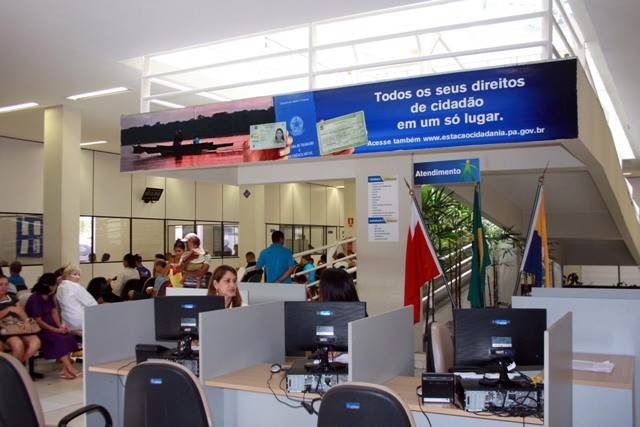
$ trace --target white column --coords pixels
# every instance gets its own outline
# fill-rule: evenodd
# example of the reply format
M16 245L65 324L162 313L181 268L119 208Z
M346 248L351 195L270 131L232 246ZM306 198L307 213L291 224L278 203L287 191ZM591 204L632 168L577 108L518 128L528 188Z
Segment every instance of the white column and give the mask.
M66 106L57 106L45 109L44 138L44 191L43 210L44 216L43 271L52 271L67 263L79 264L79 237L80 194L81 130L81 116L79 110Z

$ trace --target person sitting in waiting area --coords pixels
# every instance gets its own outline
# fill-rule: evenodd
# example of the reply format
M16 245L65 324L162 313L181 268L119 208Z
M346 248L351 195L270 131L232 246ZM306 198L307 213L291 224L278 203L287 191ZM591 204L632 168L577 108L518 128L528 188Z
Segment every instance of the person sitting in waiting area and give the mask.
M37 322L41 329L37 335L41 340L44 359L60 359L62 366L59 377L65 379L73 379L82 377L82 373L73 367L70 354L77 350L78 346L75 337L66 325L61 322L54 295L58 286L56 276L52 273L44 273L32 289L32 293L26 304L26 312Z
M17 292L24 290L27 290L27 286L24 279L20 274L22 270L22 265L20 261L15 261L11 263L9 268L10 270L9 282L15 286Z
M115 278L109 278L107 283L111 286L111 291L116 297L121 297L122 288L127 281L133 279L141 279L138 271L136 268L136 262L135 257L132 253L127 253L123 258L123 262L124 270L118 274Z
M87 293L91 294L98 304L101 304L105 302L103 296L106 291L107 283L107 279L104 277L93 277L89 282L87 286Z
M7 317L12 317L22 321L26 332L31 332L31 324L27 321L28 316L16 297L12 296L7 293L9 282L8 278L0 273L0 319ZM34 334L32 335L16 335L12 336L0 335L0 341L5 345L10 347L12 356L24 363L38 351L41 345L40 339Z
M214 270L209 284L207 296L225 296L225 308L238 307L244 305L237 286L237 273L234 267L226 265L221 265Z
M136 261L136 268L139 274L141 280L145 280L151 277L151 271L145 267L142 263L142 258L139 254L135 254L134 256Z
M144 299L157 296L158 291L163 283L169 279L169 275L165 275L166 272L167 262L161 259L156 261L154 267L154 285L146 288L144 292L140 292L133 290L129 291L129 300L135 300Z
M242 278L239 279L244 282L249 282L252 277L256 276L260 276L263 274L263 270L257 267L256 266L256 260L255 253L249 250L245 255L245 257L247 264L244 270L244 274Z
M62 275L62 280L59 285L56 295L62 320L72 332L75 336L82 336L82 331L83 311L85 306L93 306L98 304L94 298L84 287L79 284L80 278L80 268L74 265L69 265L64 268Z

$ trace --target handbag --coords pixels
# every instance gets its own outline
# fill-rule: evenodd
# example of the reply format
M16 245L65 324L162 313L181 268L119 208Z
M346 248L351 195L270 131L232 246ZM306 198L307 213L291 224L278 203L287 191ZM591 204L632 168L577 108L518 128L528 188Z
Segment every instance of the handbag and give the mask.
M31 335L40 332L41 328L33 318L28 318L27 320L31 327L29 331L25 330L23 321L13 316L7 316L0 320L0 335L4 336L27 335Z

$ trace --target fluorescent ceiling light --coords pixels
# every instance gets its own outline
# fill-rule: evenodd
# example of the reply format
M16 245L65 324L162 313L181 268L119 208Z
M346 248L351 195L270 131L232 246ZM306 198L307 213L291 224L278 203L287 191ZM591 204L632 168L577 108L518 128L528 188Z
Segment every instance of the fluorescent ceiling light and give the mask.
M38 103L33 102L30 102L26 103L14 105L4 107L0 107L0 113L2 113L20 110L35 107L39 105Z
M178 109L187 108L183 105L182 105L162 100L157 100L155 99L150 101L152 103L170 108Z
M96 140L98 141L94 141L84 142L80 143L80 146L84 146L102 144L109 142L105 140Z
M73 95L65 98L72 100L77 100L94 97L116 94L124 92L130 91L131 89L124 87L117 87L113 88L84 93Z

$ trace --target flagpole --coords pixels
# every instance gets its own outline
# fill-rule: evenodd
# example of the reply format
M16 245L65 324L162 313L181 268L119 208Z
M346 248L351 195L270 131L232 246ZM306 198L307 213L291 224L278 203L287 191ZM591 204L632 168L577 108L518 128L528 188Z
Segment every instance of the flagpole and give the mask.
M524 255L526 255L526 244L527 244L533 227L535 227L534 221L534 217L536 212L536 206L539 201L539 197L542 187L549 162L547 165L544 170L542 176L540 176L538 180L538 184L536 194L534 200L534 205L532 210L525 242L525 252L522 259L516 280L516 282L513 293L513 296L517 296L520 284L525 262Z
M439 267L439 271L442 271L441 275L446 289L452 306L454 310L458 308L457 306L448 282L445 275L441 268L439 260L436 253L435 262L437 262ZM415 197L415 193L413 189L405 178L403 178L408 189L410 195L417 210L421 214L422 210ZM426 236L429 241L429 245L433 248L433 244L430 235L427 231ZM422 215L420 215L420 220L425 230L428 230L425 223ZM433 302L435 306L435 298Z

